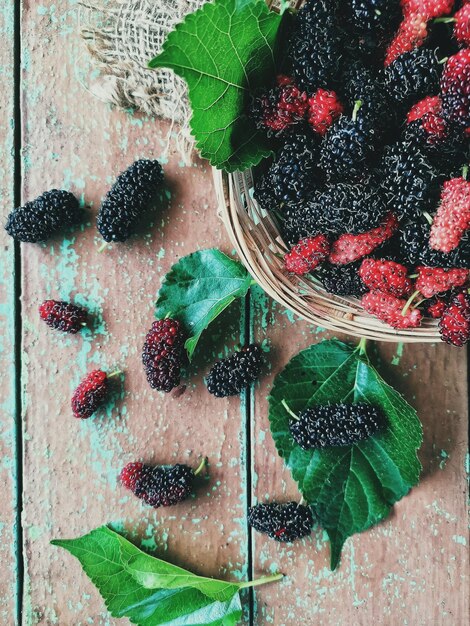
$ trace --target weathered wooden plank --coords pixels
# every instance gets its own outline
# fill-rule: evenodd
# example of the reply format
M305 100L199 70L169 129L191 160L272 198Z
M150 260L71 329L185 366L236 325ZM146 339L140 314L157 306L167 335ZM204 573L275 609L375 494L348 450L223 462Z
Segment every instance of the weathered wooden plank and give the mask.
M466 623L469 614L466 501L467 401L466 352L443 345L433 346L409 345L404 347L399 345L379 345L379 359L375 359L373 347L369 346L370 355L388 381L399 389L417 409L424 425L425 439L420 455L424 467L421 485L397 505L391 518L369 532L348 540L344 548L342 563L336 572L329 572L329 545L322 530L315 530L311 539L291 545L276 544L258 534L254 535L255 571L280 570L287 576L280 590L270 586L256 590L257 623L280 626L303 625L381 624L391 626L396 624L433 625ZM277 457L269 429L266 398L272 379L298 351L321 339L316 329L292 317L262 296L254 301L255 327L270 325L271 374L260 386L256 396L253 442L254 496L260 501L268 499L299 499L298 491L282 461ZM266 335L259 331L258 338L264 340Z
M2 485L2 497L0 503L0 561L3 565L0 569L0 623L13 624L16 618L17 574L17 556L16 495L15 479L16 471L16 435L15 420L21 418L17 413L14 353L15 349L15 278L14 244L3 228L4 220L14 203L14 0L6 0L0 9L0 34L2 41L0 48L0 72L2 87L0 91L0 141L2 156L0 162L0 201L2 208L2 225L0 229L0 417L0 481Z
M156 212L155 225L127 244L112 246L100 255L95 223L96 208L115 175L138 157L160 157L164 149L167 125L113 111L85 92L75 78L75 62L81 48L77 36L76 4L46 1L39 7L34 3L25 4L23 27L25 66L23 91L25 163L24 198L31 198L49 187L68 187L93 205L89 225L47 245L24 247L23 258L25 385L25 546L27 585L25 624L122 624L108 617L102 600L72 557L48 544L52 537L74 537L111 520L170 560L207 575L241 578L247 573L246 496L244 456L244 422L238 400L219 401L208 394L201 380L210 360L224 351L225 342L240 342L240 311L235 309L223 322L218 338L212 329L183 396L162 396L147 386L141 362L141 345L153 319L153 303L163 275L178 258L197 249L212 246L227 248L227 239L217 219L209 170L200 160L185 169L173 152L165 168L172 207ZM151 510L118 487L116 477L124 463L139 458L159 463L184 462L196 465L200 454L210 457L210 481L201 488L199 498L170 509ZM81 423L73 420L69 407L70 394L86 371L99 367L125 371L124 393L93 419ZM87 306L95 318L91 329L78 336L64 336L45 327L38 318L37 305L46 297L70 299Z

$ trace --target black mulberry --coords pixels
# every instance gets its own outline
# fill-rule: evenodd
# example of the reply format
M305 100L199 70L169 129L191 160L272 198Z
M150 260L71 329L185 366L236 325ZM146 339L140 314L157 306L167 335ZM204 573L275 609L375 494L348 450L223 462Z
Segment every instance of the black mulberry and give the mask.
M297 419L290 419L289 426L292 436L299 446L306 450L314 448L320 448L334 446L347 446L355 444L368 438L379 430L383 424L383 415L381 410L366 403L346 404L339 403L321 406L315 406L302 411Z
M252 344L227 358L217 362L212 368L207 378L207 388L210 393L219 398L237 395L244 389L257 380L260 374L263 359L261 350L259 346Z
M151 466L136 462L126 465L120 475L120 480L124 487L128 488L139 498L149 505L155 508L162 506L172 506L186 499L191 495L196 474L191 467L181 464L170 466Z
M9 214L5 228L9 235L18 241L34 243L47 241L52 236L62 231L67 227L77 224L82 220L84 213L74 195L67 191L54 189L44 193L34 200L27 203L23 206L15 209Z
M313 515L310 507L294 502L290 502L285 504L273 503L263 504L259 504L250 508L248 516L248 522L250 526L259 532L266 534L271 538L279 542L292 542L296 540L310 535L314 522Z
M440 75L442 68L434 51L423 48L417 48L401 55L384 69L384 82L389 96L397 103L406 105L423 97L438 91Z
M164 177L162 167L158 161L143 159L135 162L125 171L119 175L111 189L107 194L98 213L97 226L101 235L106 242L124 242L133 234L137 223L143 212L150 208L152 201L162 185Z
M335 265L327 263L322 266L315 274L322 283L327 292L340 296L352 296L359 297L365 294L369 290L362 281L358 273L362 260L346 265Z

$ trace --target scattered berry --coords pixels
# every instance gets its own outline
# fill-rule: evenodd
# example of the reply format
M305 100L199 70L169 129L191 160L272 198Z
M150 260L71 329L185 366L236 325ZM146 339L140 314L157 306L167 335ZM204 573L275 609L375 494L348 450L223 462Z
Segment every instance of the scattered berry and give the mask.
M470 127L470 48L465 48L447 60L441 79L441 94L443 114L445 119L451 124L456 126L464 130Z
M106 373L100 370L95 370L88 374L84 378L76 389L72 397L71 404L74 417L80 419L88 419L93 415L102 404L105 399L108 389L108 378Z
M416 280L416 289L420 291L425 298L430 298L435 295L444 293L453 288L460 287L466 283L469 273L468 269L453 269L447 270L440 268L431 268L421 266L417 268L418 276Z
M97 227L101 235L106 242L124 242L134 233L137 224L143 213L151 207L156 194L163 184L163 171L159 161L143 159L135 162L125 171L119 175L111 189L107 194L101 206L97 220Z
M444 183L441 194L441 202L438 209L431 228L430 244L433 249L447 253L455 249L459 244L464 234L470 227L470 182L462 178L454 178Z
M329 253L330 247L328 239L323 235L319 235L315 237L304 239L294 246L289 253L286 254L284 258L286 271L299 275L303 275L308 273L317 267L320 263L326 259Z
M340 296L352 296L359 297L368 291L361 279L359 273L360 262L343 265L333 265L329 263L325 264L317 271L316 275L322 283L326 291L332 294Z
M345 234L340 236L332 245L329 257L330 264L331 263L340 265L350 263L370 254L373 250L392 236L398 226L398 221L394 214L390 213L380 226L360 235L355 235Z
M305 201L286 206L283 212L283 219L280 225L284 237L290 245L295 245L299 240L321 234L321 229L318 222L318 208L315 201Z
M328 91L324 89L318 89L314 95L308 99L308 121L313 130L321 136L325 135L328 129L340 116L344 110L342 105L334 91Z
M455 13L454 36L457 42L463 47L470 47L470 3L466 3L460 10Z
M87 311L84 309L66 302L53 300L45 300L39 308L40 318L45 321L47 325L54 329L73 334L77 333L86 325L87 319Z
M437 91L439 86L439 81L441 70L435 51L419 48L405 53L400 56L384 69L384 79L388 94L396 103L407 105L410 101L417 100Z
M62 231L67 227L78 224L82 220L83 214L78 201L72 193L66 191L54 189L46 192L34 200L27 203L23 206L15 209L9 214L5 227L6 232L17 241L34 243L46 241L56 234Z
M321 405L306 409L299 414L298 419L291 419L289 423L289 430L296 443L305 450L335 446L350 446L367 439L378 431L383 424L383 414L379 409L366 403L350 404L337 403L339 404Z
M250 526L259 532L266 534L272 539L279 542L292 542L296 540L307 536L311 534L314 521L310 507L294 502L283 504L275 503L263 504L259 504L250 508L248 515L248 522Z
M412 290L412 282L408 275L407 267L393 261L367 258L363 260L359 272L359 274L364 284L371 290L378 290L395 296L399 298L409 295Z
M216 363L212 368L207 378L207 388L210 393L219 398L237 395L244 389L256 381L260 374L263 361L262 352L261 348L256 345L252 344L247 347Z
M303 120L308 108L307 94L303 91L299 90L291 78L283 75L279 75L276 80L277 84L274 88L253 98L251 105L251 114L258 128L263 129L270 135L280 133L291 126L297 124Z
M447 343L459 347L465 345L470 338L470 295L467 293L460 293L455 296L445 310L439 322L439 327L442 339Z
M121 484L131 491L147 504L155 508L162 506L171 506L185 500L191 495L196 474L190 466L179 464L172 466L152 466L141 463L130 463L125 466L120 475Z
M421 324L422 315L418 309L408 308L404 315L403 311L407 303L405 299L400 299L392 295L378 291L372 291L361 298L361 304L365 310L394 328L399 329L415 328Z
M180 375L183 358L184 336L179 321L169 318L155 321L147 335L143 349L142 358L148 382L153 389L167 393L180 384Z

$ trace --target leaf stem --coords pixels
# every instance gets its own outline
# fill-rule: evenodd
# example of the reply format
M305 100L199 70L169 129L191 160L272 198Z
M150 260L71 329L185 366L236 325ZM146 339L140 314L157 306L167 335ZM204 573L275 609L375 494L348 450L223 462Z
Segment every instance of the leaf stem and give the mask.
M367 339L366 337L362 337L357 347L358 351L359 349L359 354L362 355L366 354L366 349Z
M194 475L196 476L200 474L203 469L205 468L207 461L207 457L203 457L203 458L200 464L196 470L194 471Z
M286 400L284 398L281 403L284 407L290 416L291 415L295 420L299 421L300 420L299 416L294 413L287 404Z
M256 280L252 279L250 283L250 287L253 286L257 285L258 284Z
M262 585L267 584L281 580L285 576L282 574L278 574L270 576L264 577L257 580L244 582L239 585L239 589L251 588Z

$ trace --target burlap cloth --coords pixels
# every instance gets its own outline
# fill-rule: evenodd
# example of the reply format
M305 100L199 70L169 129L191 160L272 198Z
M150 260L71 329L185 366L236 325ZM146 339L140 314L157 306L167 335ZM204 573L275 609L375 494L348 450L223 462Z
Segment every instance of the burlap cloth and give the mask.
M99 98L124 109L135 109L152 116L164 117L173 123L168 136L175 136L177 148L187 162L190 157L194 143L189 131L190 107L187 99L185 82L170 70L164 69L151 70L147 67L149 60L159 53L168 34L187 14L196 10L204 4L205 0L98 0L94 2L80 1L80 22L81 34L92 57L93 79L87 78L87 88Z

